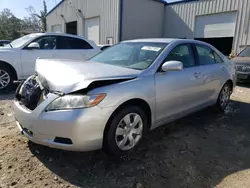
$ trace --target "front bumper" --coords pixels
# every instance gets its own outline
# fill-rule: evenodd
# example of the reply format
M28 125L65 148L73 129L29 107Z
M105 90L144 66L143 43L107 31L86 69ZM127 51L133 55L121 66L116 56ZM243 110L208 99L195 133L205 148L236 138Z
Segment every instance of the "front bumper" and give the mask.
M237 82L240 83L250 83L250 72L241 72L237 71Z
M48 112L44 111L50 102L59 96L52 94L48 94L48 98L44 101L32 111L28 110L25 106L23 106L17 101L14 102L14 110L15 116L19 130L30 140L35 143L51 147L65 150L78 151L89 151L98 149L102 148L103 136L105 127L107 122L113 111L113 108L102 108L98 106L88 108L56 111L52 111Z

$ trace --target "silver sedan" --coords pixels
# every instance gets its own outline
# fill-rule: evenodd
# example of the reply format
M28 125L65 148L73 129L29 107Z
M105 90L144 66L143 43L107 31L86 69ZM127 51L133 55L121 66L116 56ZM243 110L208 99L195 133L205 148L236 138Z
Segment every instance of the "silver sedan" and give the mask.
M171 39L142 39L122 42L100 53L86 62L63 60L53 60L37 59L36 74L29 78L18 87L15 99L15 114L17 125L21 132L33 142L55 148L77 151L88 151L102 148L115 155L122 155L131 151L137 146L148 131L201 109L213 105L223 111L227 105L235 84L236 78L234 64L214 47L206 43L193 40Z

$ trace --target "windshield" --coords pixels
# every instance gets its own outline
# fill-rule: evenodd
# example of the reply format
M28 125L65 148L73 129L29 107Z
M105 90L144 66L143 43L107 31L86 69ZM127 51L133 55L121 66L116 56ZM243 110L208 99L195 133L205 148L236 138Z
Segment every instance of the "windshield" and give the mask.
M31 40L37 36L33 34L29 34L31 35L27 35L22 37L15 40L10 43L10 46L14 48L18 48L22 46L24 44L30 40Z
M250 57L250 48L247 48L243 50L238 56L241 57Z
M166 43L141 42L140 42L129 42L125 43L121 43L109 48L90 59L92 61L108 64L130 68L134 69L143 70L149 67L164 49L168 44Z

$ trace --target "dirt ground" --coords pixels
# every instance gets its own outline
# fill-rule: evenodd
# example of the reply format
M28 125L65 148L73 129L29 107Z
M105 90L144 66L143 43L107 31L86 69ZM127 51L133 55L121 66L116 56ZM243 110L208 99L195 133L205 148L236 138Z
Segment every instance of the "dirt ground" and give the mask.
M226 114L218 114L213 108L209 108L155 130L149 134L137 151L129 156L119 159L110 158L101 151L90 152L86 153L67 152L53 149L37 145L30 142L19 133L16 127L12 107L12 100L13 95L0 95L0 188L11 187L73 187L110 188L114 187L137 188L159 188L163 187L172 188L193 188L208 187L231 188L235 187L239 188L250 187L250 89L245 86L238 87L235 90L228 108Z

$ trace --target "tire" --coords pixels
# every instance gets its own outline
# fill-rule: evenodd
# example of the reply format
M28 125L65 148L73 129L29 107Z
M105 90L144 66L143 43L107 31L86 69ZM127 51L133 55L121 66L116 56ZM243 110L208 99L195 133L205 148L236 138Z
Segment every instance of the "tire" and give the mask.
M130 105L123 108L115 114L115 115L107 125L107 127L104 134L104 140L103 149L109 154L116 156L121 156L126 155L131 152L138 146L141 141L143 137L147 133L148 119L145 113L140 107L134 105ZM134 123L135 119L137 119L138 123ZM129 124L129 118L130 120L130 126L128 126Z
M4 93L8 92L13 91L14 87L14 81L16 77L14 73L8 66L0 64L0 93ZM2 79L1 77L2 75Z
M228 81L222 88L218 97L216 105L217 109L221 111L222 112L224 112L229 102L232 91L232 87L230 83Z

